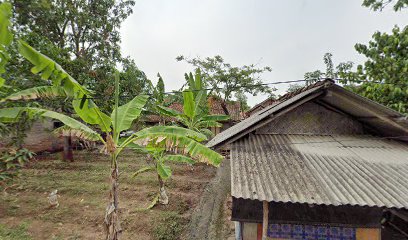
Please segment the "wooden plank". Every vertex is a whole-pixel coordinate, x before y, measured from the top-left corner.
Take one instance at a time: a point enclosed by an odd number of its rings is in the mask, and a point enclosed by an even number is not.
[[[263,216],[262,233],[262,240],[266,240],[267,238],[268,221],[269,217],[269,203],[267,201],[263,201]]]

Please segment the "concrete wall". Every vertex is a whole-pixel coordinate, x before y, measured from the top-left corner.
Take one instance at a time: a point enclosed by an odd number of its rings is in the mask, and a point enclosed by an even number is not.
[[[63,140],[54,134],[52,132],[54,128],[54,121],[46,119],[36,121],[26,135],[27,135],[24,141],[24,147],[34,152],[40,152],[47,151],[52,152],[57,151],[62,149]],[[2,139],[0,142],[0,147],[4,147],[11,139]]]

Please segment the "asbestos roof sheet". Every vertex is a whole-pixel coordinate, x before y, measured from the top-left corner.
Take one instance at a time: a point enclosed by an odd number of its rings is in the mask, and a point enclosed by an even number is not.
[[[407,117],[398,112],[373,101],[358,95],[337,85],[331,80],[324,80],[290,93],[286,94],[281,97],[271,105],[257,112],[254,112],[251,116],[223,132],[215,136],[212,140],[207,143],[207,146],[216,148],[226,143],[232,142],[234,139],[238,138],[259,127],[262,121],[266,121],[283,110],[312,95],[316,97],[307,101],[320,101],[351,116],[365,124],[370,126],[384,136],[388,136],[399,137],[408,141],[408,121]]]
[[[408,145],[396,141],[366,136],[321,136],[299,135],[251,135],[247,138],[242,138],[232,143],[231,152],[231,180],[232,196],[238,198],[275,202],[285,202],[332,205],[348,205],[371,206],[408,209]]]
[[[324,85],[319,85],[312,88],[308,89],[302,92],[286,101],[281,102],[277,102],[272,105],[265,108],[255,113],[237,124],[218,134],[211,140],[207,144],[208,147],[215,147],[253,126],[265,119],[276,112],[309,95],[324,87]]]

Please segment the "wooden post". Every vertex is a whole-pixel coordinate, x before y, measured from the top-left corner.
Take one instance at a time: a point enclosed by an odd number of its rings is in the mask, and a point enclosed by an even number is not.
[[[269,209],[269,203],[267,201],[263,201],[263,216],[262,233],[262,240],[266,240],[267,238],[268,221]]]

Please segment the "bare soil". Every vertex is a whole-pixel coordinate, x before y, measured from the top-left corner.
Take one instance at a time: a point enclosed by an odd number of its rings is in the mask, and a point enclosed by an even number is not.
[[[2,237],[1,233],[17,229],[22,230],[20,226],[24,225],[23,229],[29,237],[26,239],[103,239],[104,233],[102,222],[106,205],[108,199],[109,175],[109,161],[107,157],[99,153],[91,153],[87,151],[79,151],[74,154],[75,162],[69,164],[58,159],[60,154],[53,154],[33,162],[23,170],[20,178],[11,186],[3,191],[0,196],[0,240]],[[166,184],[170,200],[169,205],[165,206],[158,205],[151,210],[143,211],[137,210],[148,206],[158,190],[157,176],[152,172],[142,174],[135,178],[130,177],[136,170],[146,165],[146,160],[141,156],[126,150],[119,160],[120,180],[120,203],[123,234],[123,239],[137,239],[141,240],[162,239],[156,227],[182,229],[180,233],[175,230],[177,236],[173,239],[190,239],[186,223],[191,221],[192,212],[198,204],[205,187],[215,174],[216,169],[210,166],[198,164],[193,167],[180,164],[170,164],[174,174]],[[168,223],[160,221],[167,213],[182,217],[179,225],[161,226]],[[50,208],[47,197],[54,188],[58,190],[59,208]]]

